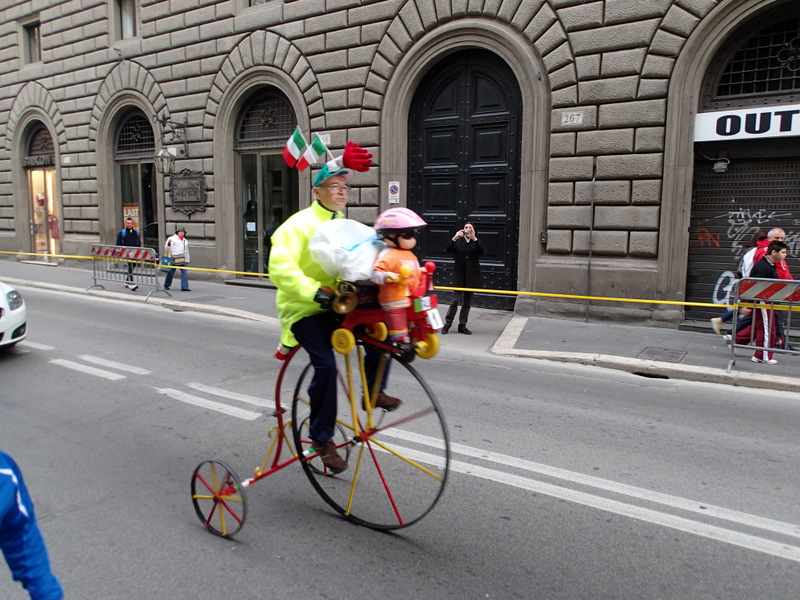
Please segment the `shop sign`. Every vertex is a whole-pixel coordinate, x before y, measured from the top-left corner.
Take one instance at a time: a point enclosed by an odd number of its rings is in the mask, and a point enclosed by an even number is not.
[[[694,142],[712,141],[800,136],[800,104],[742,109],[702,113],[696,114]]]
[[[51,166],[55,165],[55,159],[54,155],[34,155],[32,156],[27,156],[22,158],[22,166],[25,168],[34,167],[38,167]]]
[[[123,205],[123,222],[129,218],[133,219],[133,227],[138,230],[140,226],[139,217],[139,205]]]
[[[173,174],[170,178],[171,188],[168,190],[172,198],[172,209],[190,214],[196,211],[204,211],[206,207],[205,203],[206,199],[206,190],[204,173],[184,169],[179,173]]]

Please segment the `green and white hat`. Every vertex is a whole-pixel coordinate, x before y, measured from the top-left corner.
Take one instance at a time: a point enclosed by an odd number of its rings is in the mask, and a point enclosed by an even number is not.
[[[338,159],[330,161],[324,165],[323,165],[314,178],[313,187],[318,187],[327,179],[333,176],[343,176],[348,183],[351,180],[355,173],[351,169],[344,168],[340,165]]]

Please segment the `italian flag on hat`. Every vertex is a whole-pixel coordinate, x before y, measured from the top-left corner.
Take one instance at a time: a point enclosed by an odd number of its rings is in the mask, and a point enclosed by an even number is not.
[[[315,165],[328,151],[324,143],[318,134],[315,134],[313,139],[303,155],[297,163],[297,170],[302,171],[311,165]]]
[[[295,129],[292,135],[288,140],[283,150],[283,158],[290,168],[296,166],[302,156],[308,145],[298,125]]]

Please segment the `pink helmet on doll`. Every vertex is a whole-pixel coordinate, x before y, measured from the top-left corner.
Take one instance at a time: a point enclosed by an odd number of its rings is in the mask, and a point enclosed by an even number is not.
[[[374,228],[379,234],[384,235],[391,232],[398,232],[415,230],[428,225],[422,218],[413,211],[404,207],[395,207],[387,210],[379,215],[374,224]]]

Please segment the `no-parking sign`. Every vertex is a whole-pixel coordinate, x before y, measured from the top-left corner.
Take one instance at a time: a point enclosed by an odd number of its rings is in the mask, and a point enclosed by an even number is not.
[[[400,181],[390,181],[388,185],[388,204],[399,204],[400,200]]]

